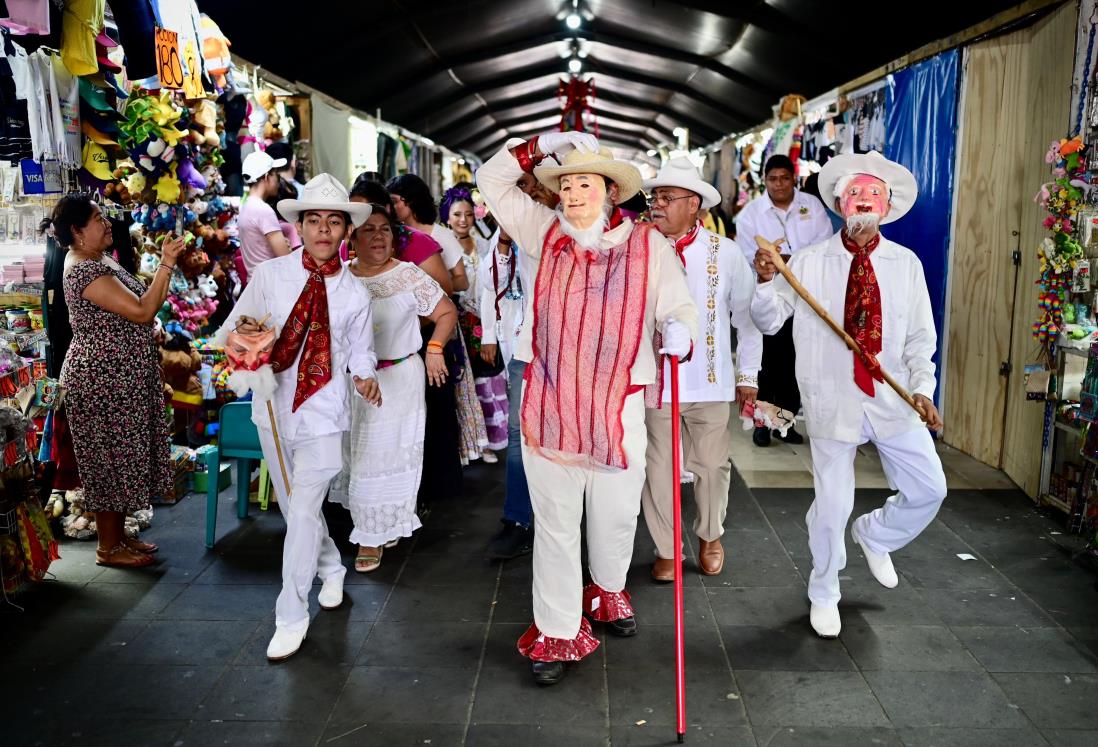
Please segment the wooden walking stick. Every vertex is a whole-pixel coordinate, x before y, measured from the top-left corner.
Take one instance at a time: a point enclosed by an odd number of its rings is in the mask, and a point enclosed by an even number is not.
[[[675,640],[677,739],[680,744],[684,742],[686,727],[685,672],[684,645],[684,609],[682,563],[680,447],[681,443],[679,389],[679,358],[672,354],[669,358],[670,364],[672,436],[673,523],[674,549],[674,566]]]
[[[835,322],[829,314],[791,272],[781,257],[778,247],[785,239],[780,239],[776,242],[771,242],[760,236],[755,236],[758,246],[774,250],[774,255],[771,259],[776,269],[794,290],[813,310],[844,342],[848,348],[864,360],[870,358],[861,349],[855,340],[845,331],[843,327]],[[927,416],[911,394],[905,389],[889,374],[878,365],[877,369],[886,383],[917,413],[925,423]]]

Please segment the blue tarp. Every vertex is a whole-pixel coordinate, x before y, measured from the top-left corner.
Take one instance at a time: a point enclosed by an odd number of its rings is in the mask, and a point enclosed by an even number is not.
[[[938,353],[935,359],[938,366],[939,390],[942,368],[940,358],[943,341],[954,165],[956,156],[960,69],[960,51],[955,49],[941,54],[893,74],[886,101],[886,156],[911,170],[918,184],[919,196],[914,208],[903,218],[884,227],[883,232],[888,238],[913,250],[922,260],[938,335]]]

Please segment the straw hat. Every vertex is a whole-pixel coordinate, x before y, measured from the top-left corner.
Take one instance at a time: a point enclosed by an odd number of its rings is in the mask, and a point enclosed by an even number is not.
[[[913,206],[918,196],[918,186],[912,173],[902,165],[886,158],[878,152],[873,151],[863,154],[842,154],[832,157],[820,170],[818,178],[818,189],[824,203],[829,209],[838,214],[834,194],[835,186],[846,177],[861,174],[866,174],[879,178],[888,185],[891,193],[891,209],[886,217],[881,219],[882,224],[894,222],[905,215]]]
[[[694,164],[686,156],[679,156],[669,160],[663,165],[655,178],[644,181],[643,188],[649,192],[653,189],[659,187],[676,187],[693,192],[701,197],[701,208],[706,209],[713,207],[721,202],[721,196],[717,189],[703,180]]]
[[[608,148],[600,147],[598,152],[575,149],[564,156],[562,165],[556,166],[542,166],[534,169],[534,175],[542,184],[555,193],[560,193],[560,176],[574,174],[597,174],[605,177],[618,185],[619,193],[616,205],[624,202],[633,196],[641,189],[642,177],[636,167],[624,161],[616,160]]]
[[[370,216],[373,209],[368,204],[350,201],[347,189],[330,174],[321,173],[308,181],[303,187],[300,199],[282,199],[277,204],[277,210],[289,221],[293,222],[299,220],[301,214],[309,210],[326,211],[340,211],[350,214],[353,227],[361,226]]]

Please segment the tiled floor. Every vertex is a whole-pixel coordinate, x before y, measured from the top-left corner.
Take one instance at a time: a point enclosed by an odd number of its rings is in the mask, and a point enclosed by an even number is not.
[[[554,689],[535,687],[513,644],[530,620],[530,557],[497,566],[480,558],[485,539],[497,528],[503,467],[473,467],[467,473],[465,498],[437,508],[417,537],[386,553],[382,570],[367,577],[349,573],[346,604],[336,612],[317,612],[302,653],[280,666],[263,659],[278,587],[282,520],[276,511],[237,521],[229,491],[222,496],[216,550],[203,548],[204,500],[192,495],[175,507],[159,509],[147,538],[162,545],[162,562],[153,570],[129,572],[97,568],[90,544],[65,543],[55,578],[17,597],[26,612],[0,611],[4,682],[0,705],[4,745],[457,745],[653,745],[674,743],[672,588],[647,581],[651,544],[641,522],[630,584],[641,628],[636,639],[610,639]],[[1093,574],[1073,563],[1057,524],[1016,491],[970,489],[982,471],[960,460],[950,469],[953,489],[939,517],[917,542],[895,555],[902,582],[894,591],[876,585],[854,547],[843,580],[844,631],[839,641],[821,641],[808,629],[804,579],[809,563],[803,518],[811,490],[734,483],[726,539],[729,556],[723,575],[711,579],[688,573],[685,589],[689,744],[750,745],[1098,745],[1098,595]],[[785,445],[745,456],[737,441],[737,460],[746,474],[793,474]],[[856,495],[859,511],[878,503],[887,491],[867,488]],[[350,527],[338,508],[329,512],[332,529],[342,540]]]

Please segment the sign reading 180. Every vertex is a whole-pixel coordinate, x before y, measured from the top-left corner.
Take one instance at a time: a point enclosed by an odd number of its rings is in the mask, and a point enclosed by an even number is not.
[[[156,28],[155,33],[155,51],[158,79],[163,88],[182,89],[184,80],[184,75],[180,55],[177,33],[166,29]]]

